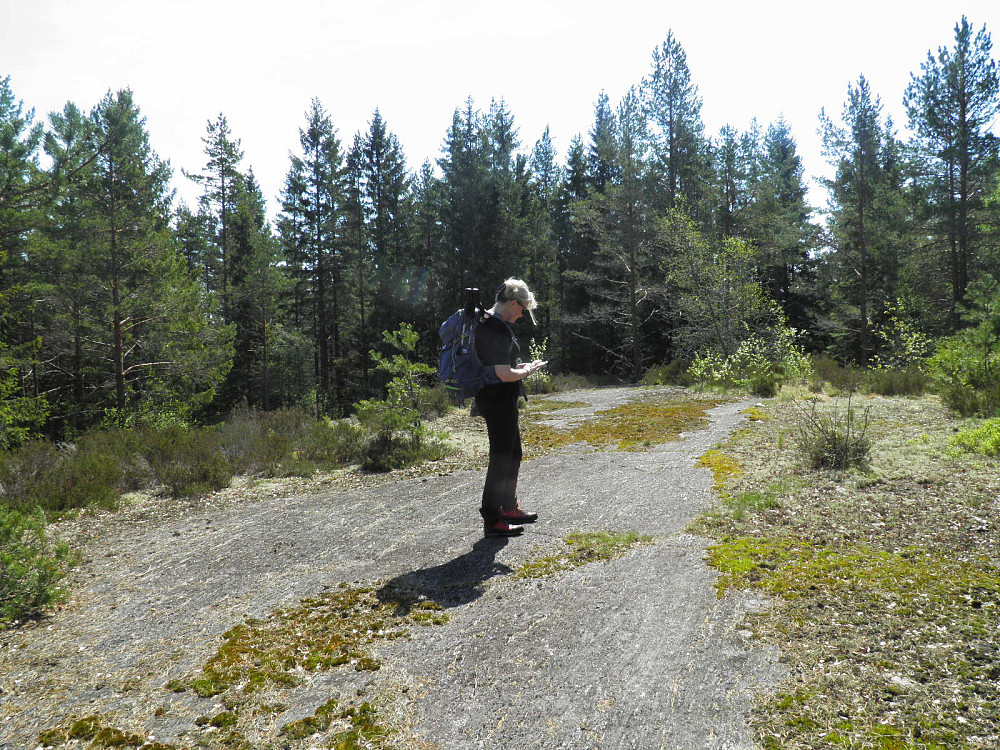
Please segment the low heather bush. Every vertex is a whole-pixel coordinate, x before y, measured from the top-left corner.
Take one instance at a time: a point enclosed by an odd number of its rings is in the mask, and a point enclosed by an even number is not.
[[[694,383],[694,379],[688,372],[691,362],[687,360],[676,359],[666,364],[654,365],[647,370],[640,382],[644,385],[670,385],[689,386]]]
[[[169,426],[161,428],[146,428],[136,431],[139,446],[143,456],[149,464],[157,482],[179,496],[190,496],[210,492],[228,486],[234,475],[232,464],[228,461],[221,448],[218,429],[210,427],[189,429],[179,426]]]
[[[23,510],[39,509],[57,514],[85,507],[114,507],[121,492],[124,474],[118,455],[102,453],[97,446],[82,446],[71,444],[56,444],[40,441],[29,443],[0,457],[0,485],[4,502],[11,508]]]
[[[803,419],[800,425],[799,444],[811,467],[840,470],[866,465],[872,446],[871,441],[867,434],[870,409],[866,408],[860,418],[856,416],[849,397],[846,410],[842,416],[836,409],[828,413],[819,413],[815,401],[809,411],[803,410]]]
[[[889,397],[896,396],[914,396],[918,397],[924,394],[929,382],[929,377],[915,367],[904,369],[875,369],[868,372],[865,378],[865,388],[869,392]]]

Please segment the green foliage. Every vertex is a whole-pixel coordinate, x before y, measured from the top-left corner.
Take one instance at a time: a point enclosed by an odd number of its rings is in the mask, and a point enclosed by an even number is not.
[[[135,435],[142,455],[152,469],[156,482],[168,488],[171,493],[178,496],[190,496],[208,493],[228,486],[234,475],[234,469],[221,450],[219,430],[213,427],[187,429],[180,426],[169,426],[162,428],[141,428]]]
[[[890,397],[895,396],[922,396],[929,384],[931,378],[915,366],[904,369],[874,369],[867,372],[864,379],[865,388],[868,392]]]
[[[57,585],[72,563],[67,546],[50,542],[45,535],[45,521],[41,513],[18,510],[0,504],[0,627],[24,618],[34,616],[64,597]]]
[[[45,399],[26,396],[21,391],[17,369],[2,342],[0,342],[0,450],[5,450],[20,445],[30,439],[36,433],[47,415],[48,408]],[[3,256],[0,252],[0,266],[3,262]],[[0,301],[0,315],[2,315],[2,301]]]
[[[712,351],[724,359],[734,356],[748,339],[770,339],[772,330],[786,327],[782,314],[761,284],[758,273],[758,259],[754,248],[747,242],[728,237],[720,243],[711,241],[695,227],[694,221],[676,208],[660,225],[660,241],[670,252],[670,264],[667,270],[667,281],[675,291],[677,307],[681,317],[681,324],[675,335],[681,352],[685,357]]]
[[[622,556],[636,546],[654,544],[654,537],[631,531],[623,532],[597,531],[593,532],[572,532],[564,538],[561,549],[552,555],[532,558],[527,561],[517,570],[518,578],[540,578],[580,567],[593,562],[607,562]]]
[[[12,508],[28,511],[38,508],[57,514],[85,507],[114,507],[123,485],[124,471],[118,452],[108,450],[100,439],[92,439],[78,444],[55,444],[43,441],[34,441],[12,451],[0,455],[0,484],[3,488],[3,501]]]
[[[417,342],[417,334],[409,324],[403,324],[397,331],[383,333],[384,342],[401,352],[389,358],[374,350],[371,355],[377,369],[391,375],[385,399],[367,399],[355,404],[357,420],[369,434],[362,467],[371,471],[386,471],[402,467],[427,458],[442,457],[444,449],[440,442],[433,440],[422,423],[421,412],[422,394],[427,390],[421,386],[421,379],[433,373],[433,369],[424,363],[412,361]]]
[[[812,468],[841,470],[866,465],[872,446],[868,433],[870,409],[866,408],[860,418],[856,415],[849,396],[846,409],[842,415],[835,408],[824,413],[818,410],[817,404],[814,400],[809,410],[802,409],[803,418],[799,427],[799,446]]]
[[[542,368],[534,373],[531,377],[530,382],[531,391],[539,393],[548,393],[552,392],[552,376],[547,368]],[[548,346],[548,339],[544,338],[537,342],[535,338],[531,338],[529,345],[529,354],[528,361],[535,361],[540,360],[549,361]]]
[[[816,386],[813,390],[822,391],[822,383],[829,383],[835,391],[846,393],[852,393],[858,390],[865,377],[863,371],[851,365],[842,365],[830,356],[824,355],[815,355],[809,358],[813,373],[811,380]]]
[[[750,390],[761,395],[774,395],[781,383],[793,380],[807,379],[811,373],[810,361],[801,347],[794,343],[796,331],[784,325],[777,325],[765,336],[754,334],[744,340],[732,354],[727,356],[715,350],[697,352],[688,372],[697,381],[715,388]]]
[[[928,370],[947,405],[964,416],[992,416],[1000,412],[1000,283],[991,277],[986,277],[971,286],[968,295],[969,308],[965,316],[970,327],[939,341],[936,353],[928,360]]]
[[[886,305],[884,321],[874,332],[877,352],[871,362],[872,369],[906,371],[920,370],[933,349],[933,342],[925,333],[920,330],[911,311],[912,302],[899,298],[895,304]]]
[[[676,359],[666,364],[653,366],[648,369],[641,380],[642,385],[669,385],[690,386],[695,382],[694,377],[688,372],[692,361]]]
[[[977,427],[963,430],[952,437],[950,443],[970,451],[993,457],[1000,455],[1000,418],[995,418],[986,421]]]

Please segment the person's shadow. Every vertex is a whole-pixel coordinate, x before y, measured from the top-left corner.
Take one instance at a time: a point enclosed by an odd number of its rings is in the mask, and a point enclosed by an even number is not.
[[[471,550],[445,563],[403,574],[388,581],[375,592],[381,602],[395,604],[397,617],[408,615],[414,606],[427,601],[433,602],[443,608],[454,607],[476,600],[483,594],[486,580],[513,572],[509,566],[496,562],[495,556],[509,541],[504,537],[485,537],[475,543]]]

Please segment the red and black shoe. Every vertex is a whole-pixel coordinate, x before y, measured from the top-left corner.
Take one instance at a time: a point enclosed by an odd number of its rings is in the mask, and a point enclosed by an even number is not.
[[[518,536],[523,533],[523,527],[509,523],[505,520],[500,520],[492,523],[488,522],[484,522],[484,536],[498,536],[509,537]]]
[[[538,518],[538,514],[524,511],[518,504],[511,510],[507,510],[501,509],[501,518],[509,523],[516,524],[528,524],[536,522]]]

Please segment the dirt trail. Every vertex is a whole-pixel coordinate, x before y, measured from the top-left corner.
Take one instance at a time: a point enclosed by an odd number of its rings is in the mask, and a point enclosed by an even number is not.
[[[526,462],[522,469],[522,503],[540,511],[542,519],[517,540],[482,540],[477,507],[484,472],[467,470],[346,491],[335,489],[187,513],[146,527],[111,530],[76,575],[74,599],[55,616],[36,627],[0,634],[0,748],[34,748],[39,732],[78,717],[101,714],[163,742],[183,743],[197,717],[211,712],[211,700],[165,691],[162,685],[201,666],[218,649],[220,634],[249,617],[258,617],[342,582],[388,582],[431,595],[448,608],[449,622],[376,647],[387,667],[375,675],[320,675],[285,696],[286,711],[270,720],[274,727],[311,713],[336,690],[355,689],[394,697],[414,736],[442,749],[497,748],[705,749],[750,750],[745,718],[751,699],[769,689],[780,673],[775,654],[756,648],[739,628],[743,614],[761,603],[742,594],[716,599],[713,573],[703,561],[706,540],[684,533],[686,524],[711,503],[711,475],[694,461],[733,429],[747,403],[733,403],[711,410],[711,426],[643,452],[565,450]],[[509,574],[526,560],[551,551],[572,530],[637,530],[658,540],[607,564],[592,564],[550,578],[525,581]],[[594,411],[651,393],[634,389],[601,389],[564,395],[591,407],[555,413],[553,418],[585,419]]]

